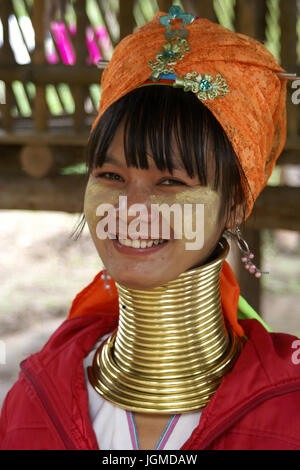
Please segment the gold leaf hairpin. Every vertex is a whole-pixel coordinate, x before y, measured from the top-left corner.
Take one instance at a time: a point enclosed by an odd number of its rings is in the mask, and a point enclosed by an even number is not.
[[[206,74],[202,75],[195,72],[191,73],[187,73],[185,77],[183,78],[176,77],[173,87],[183,87],[185,91],[191,91],[196,94],[199,99],[204,101],[208,99],[212,100],[215,98],[223,96],[229,92],[228,86],[225,78],[224,78],[218,73],[214,81],[212,75]]]

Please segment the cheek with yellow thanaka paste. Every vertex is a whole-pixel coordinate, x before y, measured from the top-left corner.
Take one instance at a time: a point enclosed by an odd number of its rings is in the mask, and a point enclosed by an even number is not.
[[[201,230],[203,235],[203,242],[209,239],[216,231],[218,224],[218,216],[220,205],[220,197],[217,192],[207,187],[195,188],[184,190],[174,194],[166,195],[151,195],[149,198],[152,204],[157,204],[160,208],[160,212],[162,216],[162,221],[167,220],[174,233],[174,238],[185,239],[191,239],[191,231],[195,234]],[[169,217],[170,209],[174,204],[182,215],[182,222],[179,217]]]
[[[125,194],[124,190],[109,188],[107,186],[103,186],[97,181],[95,182],[90,178],[87,185],[85,193],[84,202],[84,214],[87,221],[89,227],[92,232],[96,232],[96,226],[100,218],[97,214],[97,207],[101,204],[109,204],[114,207],[118,207],[119,200],[119,196],[124,196]]]

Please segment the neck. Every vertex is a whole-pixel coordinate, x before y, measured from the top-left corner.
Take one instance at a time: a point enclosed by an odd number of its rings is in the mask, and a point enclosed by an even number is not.
[[[224,321],[221,306],[219,284],[222,264],[228,253],[229,247],[226,240],[222,239],[212,260],[202,266],[191,268],[166,284],[149,290],[134,290],[116,283],[119,296],[120,315],[118,328],[97,350],[92,367],[88,369],[90,381],[99,394],[108,400],[120,406],[133,411],[153,413],[180,413],[200,409],[208,403],[226,373],[230,372],[241,350],[241,344],[239,339]]]

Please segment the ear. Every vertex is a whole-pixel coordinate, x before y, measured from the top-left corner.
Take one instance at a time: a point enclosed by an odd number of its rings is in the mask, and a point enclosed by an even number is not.
[[[226,224],[226,230],[231,229],[236,226],[240,226],[244,219],[244,207],[242,203],[240,204],[232,204],[230,214]]]

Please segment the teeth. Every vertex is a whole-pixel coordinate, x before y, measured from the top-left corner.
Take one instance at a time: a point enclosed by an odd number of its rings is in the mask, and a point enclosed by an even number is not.
[[[133,240],[131,243],[132,247],[136,248],[140,248],[140,241],[138,240]]]
[[[156,245],[160,244],[164,242],[164,240],[148,240],[150,241],[142,240],[136,240],[124,239],[120,239],[118,238],[119,243],[125,246],[133,247],[134,248],[140,248],[153,247],[151,246]]]

